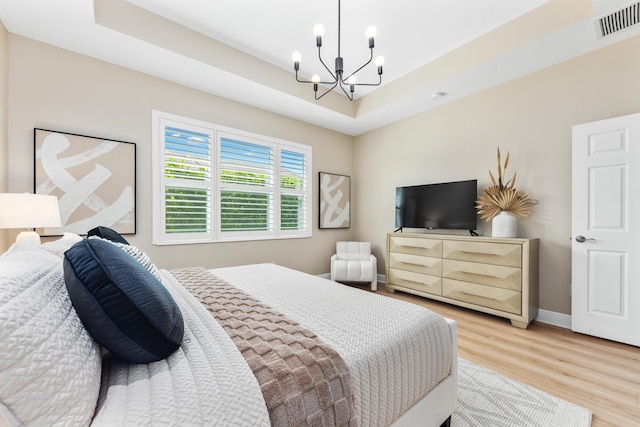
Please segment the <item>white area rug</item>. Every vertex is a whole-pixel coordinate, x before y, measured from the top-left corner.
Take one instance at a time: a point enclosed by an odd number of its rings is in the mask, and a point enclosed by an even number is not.
[[[458,387],[458,405],[452,417],[452,427],[589,427],[591,423],[592,413],[586,409],[529,386],[510,379],[500,374],[469,361],[459,358]]]

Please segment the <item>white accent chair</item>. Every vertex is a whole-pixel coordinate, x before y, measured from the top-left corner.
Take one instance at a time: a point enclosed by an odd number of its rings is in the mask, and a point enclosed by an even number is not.
[[[335,281],[354,282],[370,282],[372,291],[377,291],[377,259],[371,252],[371,246],[370,242],[343,241],[336,244],[336,253],[331,258],[331,280]]]

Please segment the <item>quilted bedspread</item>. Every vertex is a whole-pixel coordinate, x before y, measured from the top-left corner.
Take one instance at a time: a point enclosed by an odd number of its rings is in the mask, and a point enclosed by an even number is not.
[[[382,296],[373,294],[272,264],[260,264],[211,270],[217,276],[313,332],[339,354],[348,366],[354,395],[353,401],[355,416],[362,426],[388,426],[449,374],[452,358],[452,339],[446,321],[438,315],[420,307]],[[269,415],[259,384],[239,350],[222,327],[204,307],[165,270],[160,270],[162,280],[180,307],[185,321],[185,333],[182,346],[165,360],[143,365],[123,363],[108,357],[103,360],[101,392],[92,426],[153,426],[157,425],[188,426],[270,426]]]
[[[160,271],[163,282],[180,307],[185,323],[185,333],[181,347],[166,359],[148,364],[133,364],[121,362],[107,357],[103,362],[102,383],[98,405],[92,426],[203,426],[270,426],[269,416],[257,381],[240,353],[224,330],[188,291],[181,287],[167,271]]]
[[[358,421],[353,414],[353,391],[347,366],[338,353],[321,340],[311,331],[301,326],[287,317],[202,268],[185,268],[171,271],[172,275],[203,304],[216,320],[220,323],[236,345],[251,368],[261,387],[269,413],[272,427],[311,426],[358,426]]]
[[[260,264],[247,266],[213,269],[213,273],[311,330],[340,354],[348,365],[354,389],[356,414],[362,426],[388,426],[449,374],[452,358],[452,340],[449,329],[444,318],[423,308],[390,298],[366,292],[273,264]]]

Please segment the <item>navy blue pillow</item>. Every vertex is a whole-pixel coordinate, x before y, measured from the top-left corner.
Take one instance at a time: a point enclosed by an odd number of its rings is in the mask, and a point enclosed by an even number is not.
[[[65,282],[73,305],[86,328],[96,341],[116,356],[125,361],[137,363],[147,363],[163,359],[175,351],[181,344],[184,331],[183,319],[179,308],[163,284],[137,261],[119,248],[106,241],[98,239],[86,239],[77,243],[65,252],[64,267]]]
[[[114,230],[108,227],[102,226],[98,226],[88,231],[87,236],[97,236],[114,242],[126,244],[128,245],[129,243],[124,237]]]

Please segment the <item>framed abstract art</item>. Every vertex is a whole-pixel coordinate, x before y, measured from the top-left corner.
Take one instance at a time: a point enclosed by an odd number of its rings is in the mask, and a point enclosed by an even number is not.
[[[54,236],[69,232],[84,235],[91,229],[97,226],[106,226],[122,234],[136,234],[136,145],[132,143],[43,129],[34,128],[34,193],[58,196],[62,226],[58,228],[45,228],[43,235]]]
[[[319,228],[323,229],[336,228],[350,228],[350,177],[341,175],[323,172],[319,172]]]

